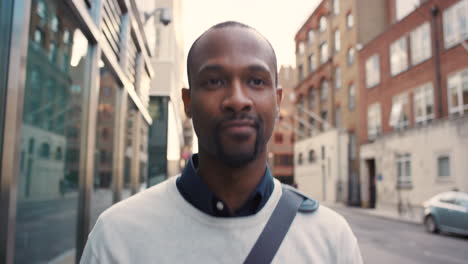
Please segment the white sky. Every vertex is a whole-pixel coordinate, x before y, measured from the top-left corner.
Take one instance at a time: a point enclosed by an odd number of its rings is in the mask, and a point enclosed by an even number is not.
[[[255,28],[269,40],[273,46],[277,55],[278,65],[295,65],[295,59],[294,36],[305,21],[310,15],[319,2],[318,0],[183,0],[183,20],[185,55],[187,55],[189,49],[194,40],[208,28],[220,22],[231,20],[235,20],[251,26]]]

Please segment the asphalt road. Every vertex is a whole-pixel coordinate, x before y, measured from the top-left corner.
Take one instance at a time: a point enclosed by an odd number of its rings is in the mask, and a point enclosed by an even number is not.
[[[395,264],[393,263],[424,264],[468,264],[468,237],[464,237],[445,234],[430,234],[425,231],[422,225],[413,224],[392,220],[385,219],[354,211],[349,208],[333,208],[347,219],[358,240],[363,257],[364,263]]]

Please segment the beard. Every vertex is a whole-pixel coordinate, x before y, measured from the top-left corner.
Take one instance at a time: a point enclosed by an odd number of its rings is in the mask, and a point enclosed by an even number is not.
[[[260,117],[246,114],[243,114],[238,116],[232,116],[218,121],[214,129],[214,142],[216,149],[216,155],[219,160],[227,166],[231,168],[239,168],[244,166],[248,164],[257,159],[258,155],[264,150],[266,145],[264,133],[264,122]],[[252,149],[248,151],[238,152],[230,152],[222,142],[221,137],[221,126],[223,122],[228,121],[232,121],[235,120],[250,120],[254,122],[255,134],[255,141]],[[247,140],[248,138],[239,137],[238,140]]]

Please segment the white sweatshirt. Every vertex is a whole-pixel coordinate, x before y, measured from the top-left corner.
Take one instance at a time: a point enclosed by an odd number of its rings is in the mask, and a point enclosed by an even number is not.
[[[158,185],[118,203],[102,213],[90,234],[80,263],[242,263],[253,246],[277,204],[282,192],[281,184],[275,179],[274,190],[266,204],[257,214],[245,217],[226,218],[214,217],[201,212],[185,200],[178,191],[175,181],[176,176]],[[348,264],[363,263],[357,241],[345,219],[325,206],[320,206],[318,210],[312,213],[298,212],[272,263],[344,263]]]

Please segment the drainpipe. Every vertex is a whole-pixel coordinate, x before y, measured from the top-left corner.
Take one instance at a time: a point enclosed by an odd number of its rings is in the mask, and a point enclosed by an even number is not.
[[[437,99],[438,97],[437,104],[437,114],[436,118],[442,118],[442,79],[441,74],[439,46],[440,45],[439,40],[440,42],[438,31],[438,27],[437,18],[439,13],[439,9],[437,5],[433,5],[431,9],[432,20],[431,21],[433,30],[434,62],[434,70],[436,78],[436,85]]]

